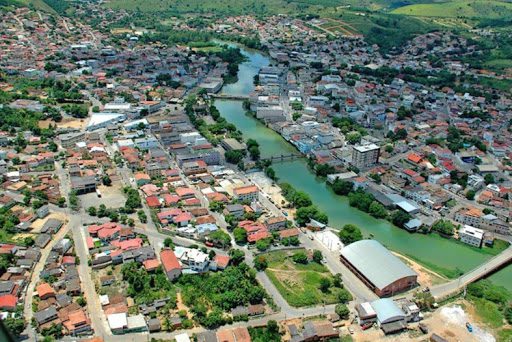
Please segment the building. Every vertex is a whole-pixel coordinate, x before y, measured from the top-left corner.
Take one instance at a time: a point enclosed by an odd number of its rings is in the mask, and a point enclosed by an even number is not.
[[[253,185],[249,186],[247,186],[236,188],[234,189],[234,193],[235,197],[236,198],[242,201],[252,202],[258,200],[258,197],[259,191],[257,187]]]
[[[181,275],[181,266],[176,256],[172,250],[168,249],[163,249],[160,254],[160,257],[164,270],[169,280],[173,280],[177,278]]]
[[[358,168],[367,168],[376,165],[379,161],[380,151],[380,147],[375,144],[370,144],[368,145],[354,146],[352,152],[352,164]]]
[[[105,128],[109,126],[118,124],[126,119],[126,115],[119,113],[101,112],[99,113],[95,113],[92,115],[86,128],[86,130],[91,131],[98,129]]]
[[[77,192],[77,194],[83,194],[96,191],[96,181],[95,176],[86,176],[84,177],[71,177],[71,189]]]
[[[377,241],[373,240],[362,240],[353,243],[345,247],[341,251],[341,262],[345,265],[372,290],[380,297],[390,296],[416,286],[418,274],[410,268]]]
[[[460,229],[458,233],[460,241],[472,246],[480,248],[482,245],[482,243],[484,235],[484,231],[481,229],[476,228],[468,225],[465,225]]]
[[[233,138],[227,138],[222,140],[221,145],[226,151],[243,151],[247,148],[244,145],[237,140]]]
[[[406,318],[405,314],[400,308],[392,299],[388,298],[383,298],[371,302],[372,307],[376,313],[377,317],[377,323],[382,330],[387,334],[395,333],[403,330],[407,327]]]
[[[59,135],[59,139],[62,147],[65,148],[69,148],[74,147],[76,143],[80,142],[85,140],[86,136],[84,132],[80,132],[76,133],[71,133],[63,134]]]
[[[471,208],[467,209],[462,209],[455,213],[454,220],[464,225],[468,225],[473,227],[477,227],[479,228],[482,224],[484,214],[483,213],[480,209],[476,208]]]

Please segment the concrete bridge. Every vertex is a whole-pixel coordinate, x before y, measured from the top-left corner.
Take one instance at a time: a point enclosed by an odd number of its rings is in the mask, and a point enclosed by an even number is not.
[[[248,100],[250,96],[246,95],[242,95],[226,94],[208,94],[213,98],[219,99],[234,100]]]
[[[462,291],[467,285],[485,277],[486,276],[495,272],[512,262],[512,245],[508,248],[478,267],[456,279],[446,283],[435,286],[430,289],[431,293],[437,301],[445,299]]]
[[[290,153],[291,154],[281,155],[277,155],[264,158],[261,158],[262,161],[279,162],[290,161],[302,158],[304,157],[302,155]]]

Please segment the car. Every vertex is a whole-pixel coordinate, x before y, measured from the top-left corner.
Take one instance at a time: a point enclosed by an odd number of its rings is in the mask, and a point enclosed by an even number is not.
[[[354,330],[352,327],[348,327],[348,330],[351,335],[353,335],[355,331]]]
[[[372,327],[373,325],[373,323],[372,322],[368,322],[363,324],[362,323],[361,328],[362,330],[366,330]]]

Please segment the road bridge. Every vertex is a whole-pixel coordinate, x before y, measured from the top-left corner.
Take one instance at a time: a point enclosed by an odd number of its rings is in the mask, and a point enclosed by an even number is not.
[[[468,285],[497,271],[512,262],[512,245],[508,248],[478,267],[456,279],[446,283],[440,284],[431,288],[431,293],[437,301],[444,299],[460,292]]]

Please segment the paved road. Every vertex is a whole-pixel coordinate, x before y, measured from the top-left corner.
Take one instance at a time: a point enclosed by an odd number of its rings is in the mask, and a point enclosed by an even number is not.
[[[441,299],[462,290],[464,287],[473,282],[480,279],[489,273],[493,272],[496,269],[508,263],[512,260],[512,245],[505,250],[485,263],[455,280],[432,287],[431,290],[432,295],[437,299]]]

